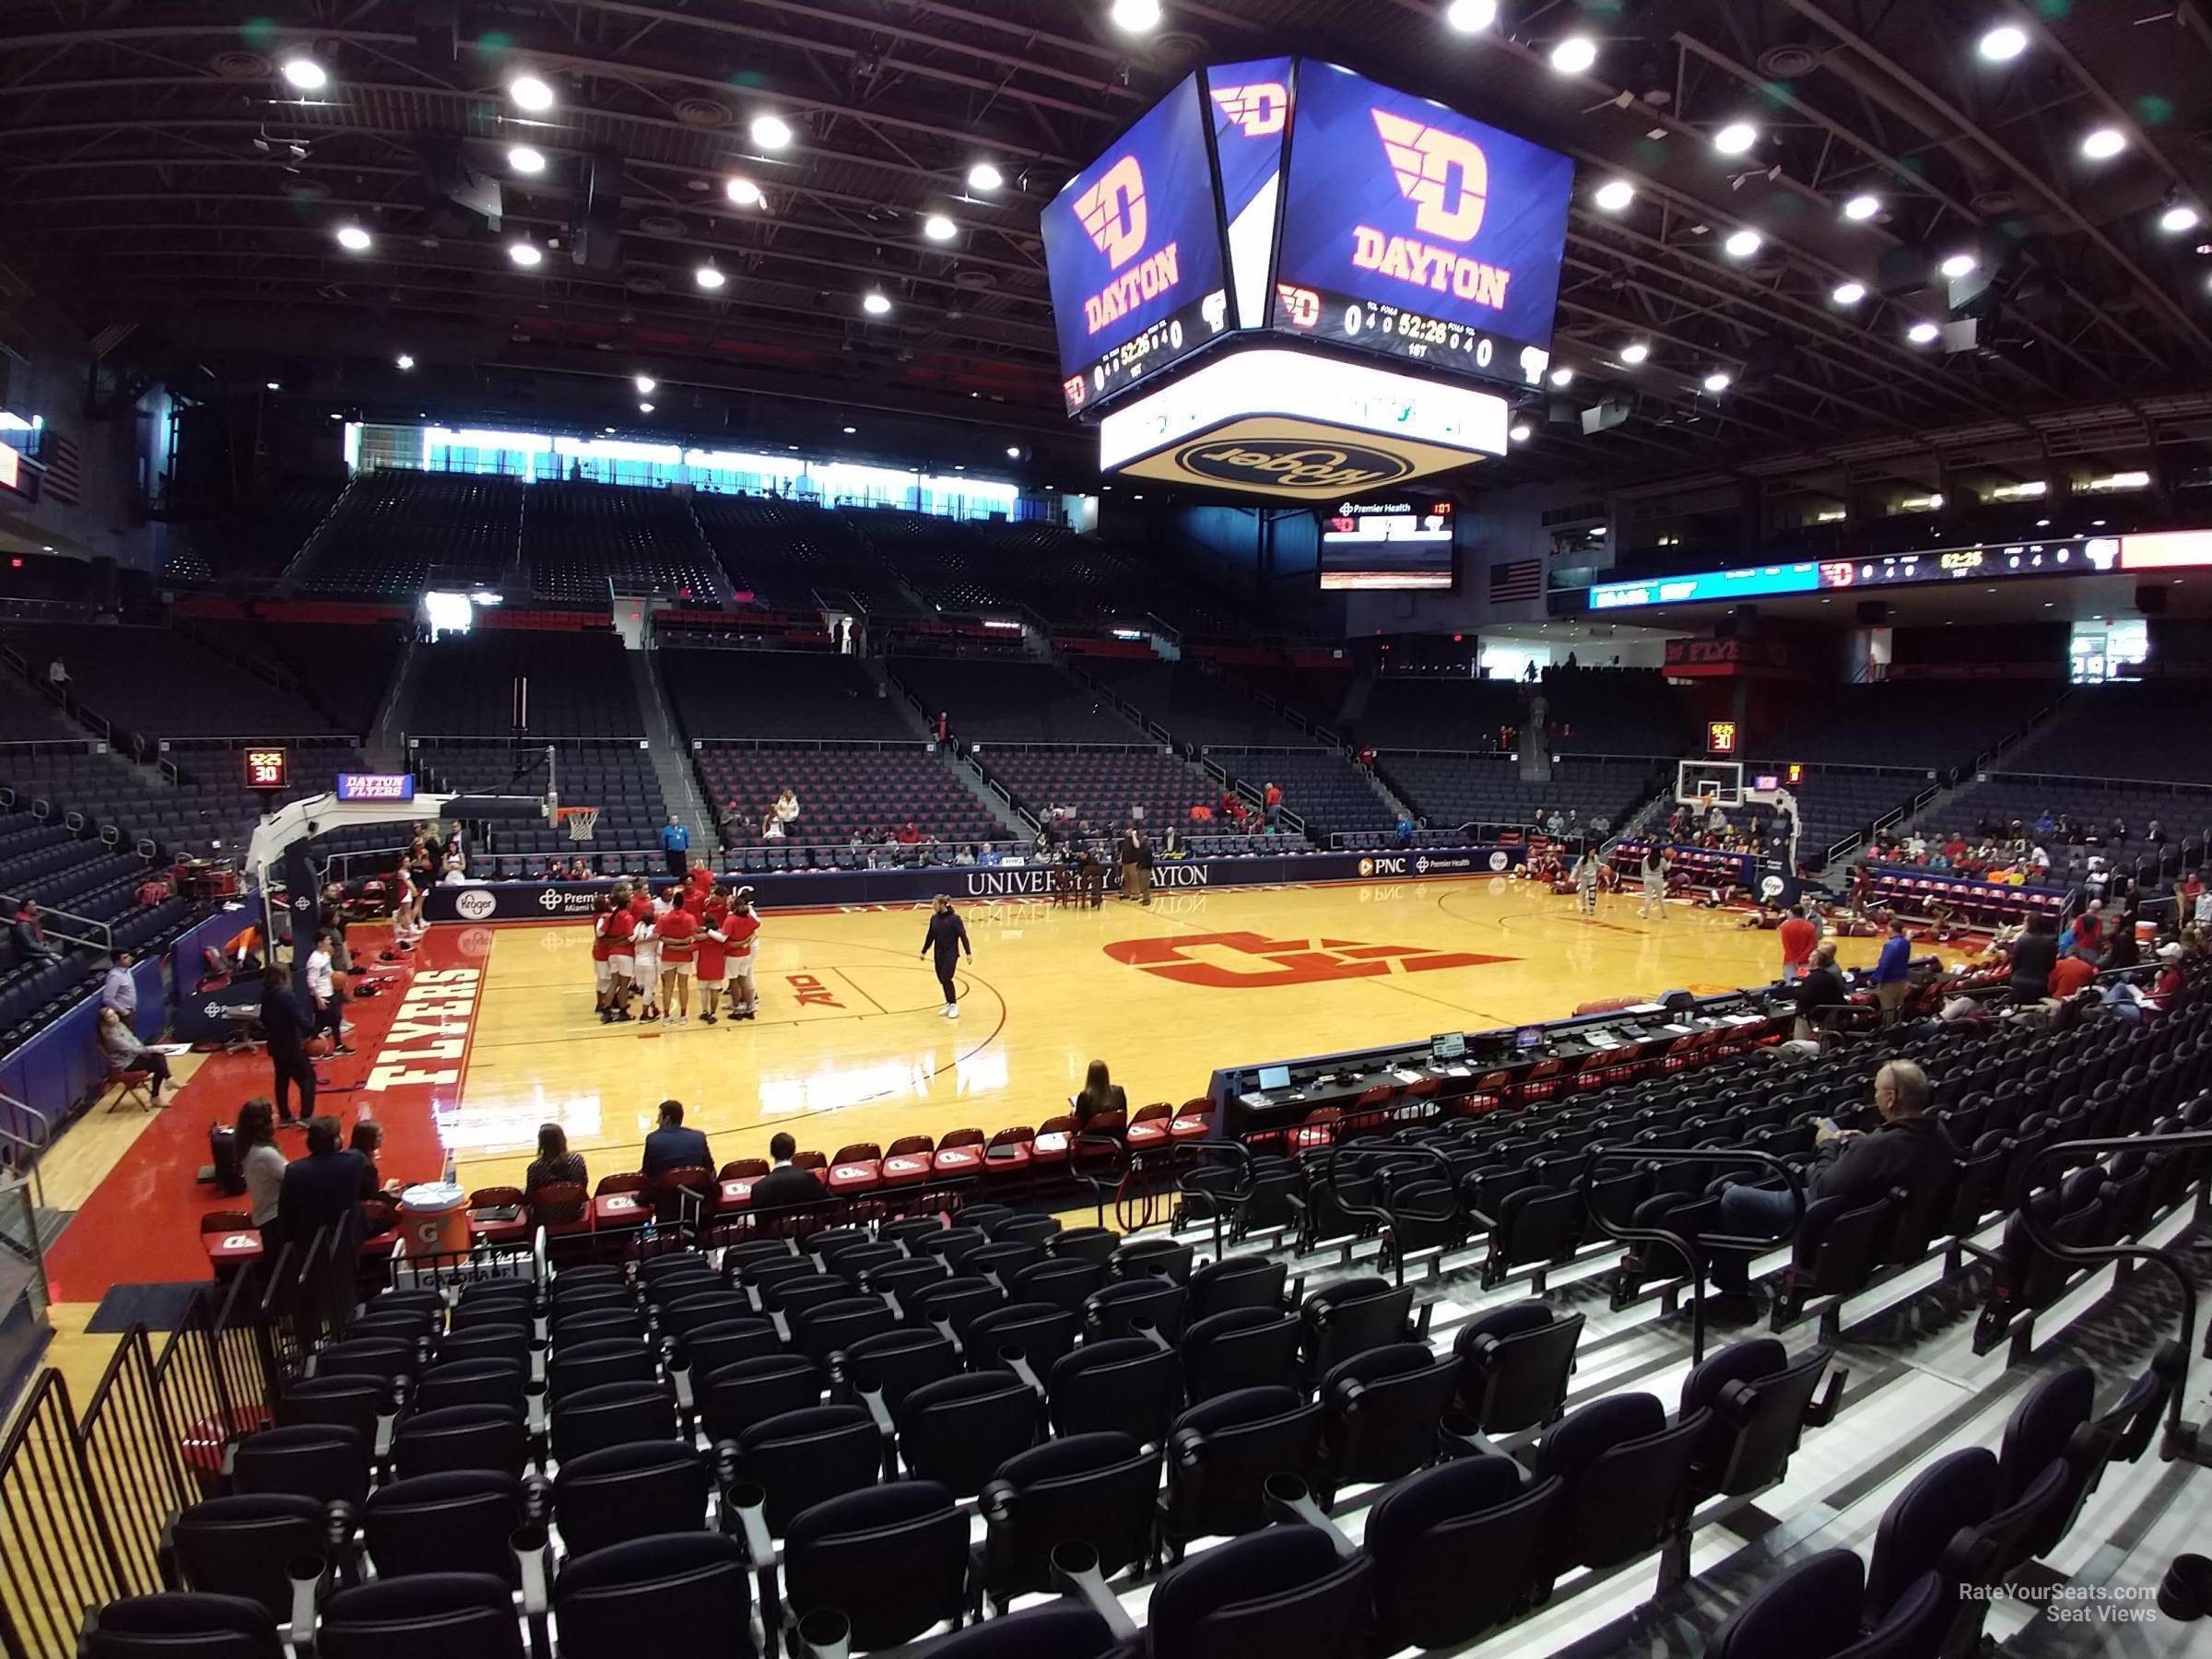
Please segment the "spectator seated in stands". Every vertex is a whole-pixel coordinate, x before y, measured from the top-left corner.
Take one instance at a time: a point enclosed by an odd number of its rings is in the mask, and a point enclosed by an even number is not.
[[[700,1130],[684,1127],[684,1109],[680,1101],[665,1099],[659,1107],[658,1126],[646,1136],[641,1171],[651,1182],[674,1170],[693,1168],[714,1169],[706,1135]]]
[[[18,911],[11,930],[18,959],[27,963],[51,963],[59,959],[59,953],[45,935],[36,901],[26,899]]]
[[[161,1092],[171,1079],[167,1056],[147,1046],[113,1006],[102,1006],[99,1014],[97,1041],[112,1071],[120,1073],[147,1073],[151,1079],[147,1096],[154,1105],[160,1104]]]
[[[1874,1100],[1882,1125],[1870,1133],[1837,1127],[1824,1121],[1817,1135],[1815,1159],[1805,1192],[1805,1204],[1830,1197],[1873,1197],[1901,1187],[1912,1200],[1948,1178],[1953,1157],[1937,1124],[1924,1114],[1932,1094],[1928,1077],[1916,1061],[1896,1060],[1884,1064],[1874,1078]],[[1723,1233],[1744,1237],[1776,1237],[1796,1216],[1795,1202],[1787,1191],[1736,1182],[1723,1189],[1718,1216]],[[1750,1253],[1741,1251],[1715,1251],[1711,1277],[1724,1294],[1747,1295]]]
[[[754,1211],[798,1207],[826,1202],[830,1193],[816,1171],[794,1167],[794,1160],[797,1150],[795,1140],[788,1132],[779,1132],[770,1140],[771,1171],[755,1183],[749,1196],[749,1207]]]
[[[524,1185],[525,1200],[534,1198],[540,1188],[551,1185],[588,1185],[588,1170],[582,1156],[569,1149],[563,1126],[549,1122],[540,1126],[537,1141],[537,1156],[526,1168]]]

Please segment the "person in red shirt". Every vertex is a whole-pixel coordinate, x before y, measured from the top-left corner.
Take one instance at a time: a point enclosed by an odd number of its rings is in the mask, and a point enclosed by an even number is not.
[[[900,844],[911,846],[918,844],[923,838],[915,821],[909,819],[899,831],[896,838]]]
[[[2077,951],[2088,959],[2092,968],[2100,958],[2104,943],[2100,900],[2091,900],[2076,920],[2074,928]]]
[[[686,905],[696,912],[703,909],[705,899],[714,891],[714,875],[705,859],[693,861],[687,878]]]
[[[685,906],[683,889],[672,886],[666,893],[670,907],[659,919],[656,929],[660,942],[662,960],[662,1003],[671,1024],[688,1024],[691,985],[695,976],[697,937],[700,930],[700,915]]]
[[[610,894],[602,896],[594,920],[592,951],[595,993],[595,1006],[602,1023],[610,1023],[610,1010],[614,975],[611,959],[614,941],[608,936],[608,924],[616,910],[615,901]]]
[[[702,1007],[701,1023],[711,1025],[717,1023],[723,983],[727,973],[725,942],[721,931],[728,916],[727,903],[718,889],[708,888],[699,908],[700,927],[698,936],[697,971]]]
[[[757,999],[754,976],[755,955],[760,923],[751,907],[751,887],[740,887],[735,893],[728,914],[720,929],[726,959],[727,988],[732,1019],[751,1020],[757,1017]]]
[[[2074,952],[2058,959],[2050,972],[2048,983],[2049,994],[2062,1001],[2073,995],[2095,980],[2097,969],[2083,946],[2077,944]]]
[[[1781,923],[1778,931],[1783,955],[1782,984],[1794,984],[1803,975],[1818,938],[1818,929],[1801,908],[1793,912]]]
[[[632,1018],[629,1005],[635,989],[637,968],[633,950],[637,921],[627,887],[618,883],[609,893],[609,911],[598,930],[606,942],[609,974],[608,999],[601,1013],[602,1024],[627,1021]]]
[[[1265,784],[1263,796],[1265,822],[1271,826],[1277,824],[1283,796],[1279,787],[1270,780]]]

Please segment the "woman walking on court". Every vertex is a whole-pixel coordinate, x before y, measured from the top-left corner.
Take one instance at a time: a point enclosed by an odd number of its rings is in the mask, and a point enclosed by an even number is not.
[[[935,971],[944,994],[943,1017],[957,1019],[959,1011],[954,973],[963,949],[972,960],[972,948],[961,919],[953,912],[948,897],[940,894],[935,900],[922,955],[935,954]]]

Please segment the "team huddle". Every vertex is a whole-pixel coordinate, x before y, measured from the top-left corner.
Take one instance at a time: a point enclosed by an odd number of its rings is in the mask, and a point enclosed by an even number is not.
[[[593,954],[598,1014],[602,1024],[632,1020],[688,1023],[693,982],[699,982],[701,1023],[717,1024],[726,992],[728,1017],[734,1020],[753,1020],[757,1011],[754,970],[756,941],[761,924],[751,905],[749,886],[724,895],[705,863],[694,863],[686,880],[654,894],[649,886],[619,881],[603,900],[594,920]],[[643,1006],[633,1016],[631,1004],[641,995]]]

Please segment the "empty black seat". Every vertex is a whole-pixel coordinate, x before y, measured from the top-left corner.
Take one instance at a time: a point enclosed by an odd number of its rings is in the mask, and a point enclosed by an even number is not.
[[[1323,1378],[1318,1394],[1328,1414],[1325,1445],[1334,1485],[1392,1481],[1434,1462],[1440,1453],[1439,1423],[1453,1403],[1457,1386],[1457,1361],[1438,1356],[1425,1344],[1413,1343],[1371,1349],[1341,1361]]]
[[[1104,1431],[1122,1432],[1147,1446],[1163,1442],[1181,1392],[1176,1353],[1142,1337],[1124,1337],[1086,1344],[1062,1358],[1052,1369],[1047,1385],[1053,1430],[1063,1436]]]
[[[900,1455],[909,1472],[922,1480],[938,1483],[957,1496],[974,1496],[1005,1461],[1033,1444],[1038,1436],[1040,1406],[1034,1393],[1019,1379],[1006,1372],[993,1371],[953,1377],[924,1384],[910,1393],[896,1413]]]
[[[735,1538],[703,1532],[649,1536],[614,1544],[568,1560],[556,1582],[552,1599],[564,1659],[634,1659],[646,1631],[654,1651],[749,1658],[752,1653],[750,1578],[745,1547]]]
[[[284,1659],[288,1650],[278,1641],[275,1620],[257,1601],[235,1595],[189,1593],[166,1593],[119,1599],[98,1608],[88,1622],[80,1648],[86,1659]]]
[[[579,1556],[635,1537],[700,1530],[704,1525],[712,1477],[704,1456],[697,1448],[669,1438],[606,1446],[563,1463],[554,1483],[554,1510],[569,1555]]]
[[[1563,1410],[1575,1348],[1584,1324],[1584,1314],[1560,1312],[1541,1300],[1527,1300],[1484,1311],[1466,1322],[1454,1340],[1454,1352],[1461,1363],[1459,1404],[1484,1434],[1505,1434],[1555,1421]]]
[[[1147,1609],[1147,1642],[1152,1659],[1332,1659],[1359,1651],[1368,1611],[1371,1566],[1363,1556],[1338,1557],[1328,1535],[1314,1526],[1284,1525],[1211,1549],[1173,1570],[1155,1590]]]
[[[279,1624],[291,1618],[294,1594],[287,1567],[295,1557],[320,1558],[327,1548],[328,1518],[324,1505],[312,1497],[287,1492],[218,1497],[190,1505],[171,1521],[164,1538],[184,1588],[217,1595],[245,1598],[261,1606]]]
[[[522,1659],[521,1627],[511,1604],[509,1585],[499,1577],[467,1571],[449,1571],[379,1581],[339,1591],[326,1604],[315,1635],[315,1651],[328,1659],[386,1659],[402,1653],[418,1659]]]
[[[1444,1648],[1460,1646],[1513,1618],[1534,1600],[1546,1570],[1546,1545],[1556,1524],[1564,1488],[1556,1477],[1529,1482],[1516,1461],[1500,1455],[1461,1458],[1405,1478],[1383,1493],[1369,1512],[1363,1544],[1375,1567],[1374,1593],[1381,1634],[1387,1647]]]
[[[380,1579],[449,1572],[488,1575],[509,1589],[519,1584],[519,1570],[509,1540],[525,1521],[524,1491],[519,1477],[502,1472],[461,1470],[413,1477],[381,1486],[371,1497],[363,1512],[362,1528],[368,1552]]]
[[[1144,1559],[1149,1547],[1162,1459],[1157,1451],[1147,1453],[1124,1433],[1093,1433],[1064,1437],[1018,1454],[1006,1462],[981,1493],[980,1509],[990,1527],[982,1556],[984,1589],[1002,1612],[1015,1594],[1053,1592],[1052,1552],[1064,1543],[1084,1543],[1095,1553],[1099,1573],[1107,1579]]]
[[[1177,1418],[1170,1434],[1167,1495],[1161,1520],[1162,1537],[1179,1557],[1182,1543],[1195,1536],[1240,1534],[1267,1524],[1263,1488],[1270,1475],[1311,1476],[1318,1465],[1323,1420],[1322,1406],[1303,1401],[1296,1390],[1281,1387],[1257,1387],[1220,1395],[1188,1408]]]
[[[785,1600],[801,1620],[819,1612],[840,1613],[848,1623],[851,1649],[863,1652],[907,1641],[945,1619],[959,1620],[966,1605],[970,1524],[945,1488],[924,1478],[871,1488],[815,1505],[795,1519],[785,1546]]]
[[[1193,1403],[1247,1387],[1292,1385],[1296,1382],[1304,1329],[1299,1318],[1278,1308],[1253,1306],[1225,1310],[1193,1323],[1184,1333],[1179,1347],[1189,1400]]]
[[[1656,1548],[1687,1512],[1689,1465],[1710,1426],[1710,1415],[1700,1411],[1669,1426],[1662,1403],[1647,1393],[1629,1393],[1594,1400],[1568,1414],[1538,1442],[1532,1469],[1539,1478],[1557,1476],[1563,1483],[1561,1524],[1555,1536],[1554,1569],[1609,1567]]]
[[[1692,1487],[1700,1498],[1720,1493],[1741,1496],[1781,1478],[1815,1405],[1815,1396],[1832,1356],[1827,1347],[1816,1347],[1793,1359],[1773,1337],[1759,1337],[1735,1343],[1706,1358],[1685,1379],[1679,1415],[1710,1410],[1712,1418],[1707,1438],[1693,1462]]]

